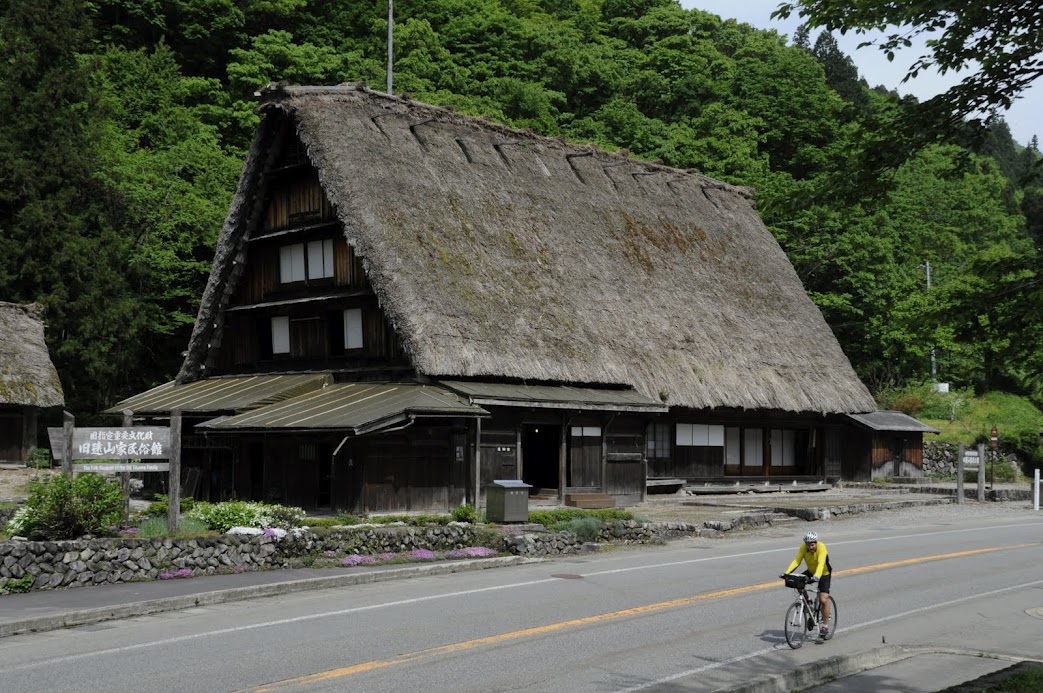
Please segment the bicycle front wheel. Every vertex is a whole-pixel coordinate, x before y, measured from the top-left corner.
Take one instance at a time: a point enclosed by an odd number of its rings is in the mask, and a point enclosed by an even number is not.
[[[804,605],[798,600],[789,607],[786,613],[784,628],[785,636],[787,644],[793,649],[797,649],[801,647],[808,634]]]

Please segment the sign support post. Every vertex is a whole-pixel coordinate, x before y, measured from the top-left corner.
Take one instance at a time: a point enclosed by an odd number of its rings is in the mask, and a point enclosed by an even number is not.
[[[62,460],[62,472],[65,477],[71,480],[73,476],[72,459],[74,427],[75,417],[67,411],[63,413],[63,448],[64,454]]]
[[[168,490],[169,494],[168,521],[168,531],[170,535],[175,535],[178,531],[180,516],[180,499],[181,433],[182,423],[180,409],[171,412],[170,427],[169,478]]]
[[[130,472],[121,472],[119,476],[121,489],[123,493],[123,499],[124,503],[123,512],[123,524],[125,525],[129,522],[130,504],[130,495],[131,491],[130,484]],[[123,420],[122,422],[124,427],[133,427],[133,412],[128,409],[122,410]]]
[[[977,483],[977,500],[980,502],[984,502],[985,496],[985,480],[984,476],[985,466],[985,446],[983,442],[978,445],[978,453],[979,457]]]
[[[990,443],[993,451],[992,460],[990,464],[990,488],[995,489],[994,474],[994,470],[996,459],[996,453],[998,446],[998,433],[997,426],[994,424],[991,430],[990,437]]]

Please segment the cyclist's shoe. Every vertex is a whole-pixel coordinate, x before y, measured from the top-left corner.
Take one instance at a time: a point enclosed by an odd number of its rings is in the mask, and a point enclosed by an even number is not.
[[[830,631],[828,625],[823,624],[820,628],[819,632],[821,639],[828,639],[830,636]]]
[[[813,630],[815,626],[815,622],[813,618],[812,617],[808,617],[806,623],[806,627],[808,631],[809,631]]]

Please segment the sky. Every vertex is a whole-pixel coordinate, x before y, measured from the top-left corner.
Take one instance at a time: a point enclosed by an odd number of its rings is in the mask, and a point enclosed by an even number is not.
[[[873,36],[849,33],[845,36],[835,35],[839,48],[852,58],[861,75],[871,87],[882,85],[903,95],[912,94],[922,101],[948,89],[956,80],[954,75],[924,74],[906,83],[900,83],[911,64],[926,51],[920,45],[898,53],[893,62],[888,62],[883,52],[875,47],[857,48],[858,44]],[[732,18],[761,29],[773,29],[791,40],[801,20],[795,15],[784,21],[772,20],[769,15],[778,8],[781,0],[679,0],[685,9],[699,8],[725,18]],[[1043,83],[1038,83],[1023,93],[1010,109],[1001,113],[1011,130],[1014,140],[1021,145],[1027,145],[1033,136],[1038,135],[1043,141],[1043,129],[1040,125],[1040,116],[1043,112]],[[812,45],[818,31],[812,33]]]

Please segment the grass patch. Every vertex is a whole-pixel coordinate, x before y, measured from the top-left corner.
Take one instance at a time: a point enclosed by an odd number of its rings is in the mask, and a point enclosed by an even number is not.
[[[565,508],[541,511],[533,511],[529,513],[529,521],[542,525],[552,531],[570,529],[566,526],[572,521],[587,518],[594,518],[600,522],[611,522],[617,520],[630,520],[634,519],[633,513],[625,510],[613,508],[588,510],[576,508]]]
[[[1043,663],[1025,661],[969,682],[945,689],[941,693],[1037,693],[1043,689]]]
[[[167,517],[152,516],[143,518],[134,532],[126,530],[121,533],[125,536],[134,536],[145,538],[165,537],[170,536]],[[179,522],[179,530],[175,536],[184,537],[205,535],[209,533],[207,525],[200,521],[192,518],[182,517]]]

